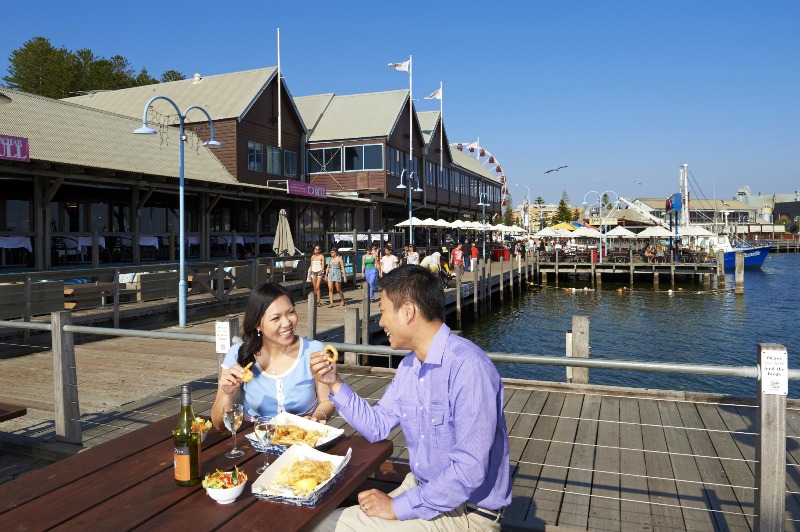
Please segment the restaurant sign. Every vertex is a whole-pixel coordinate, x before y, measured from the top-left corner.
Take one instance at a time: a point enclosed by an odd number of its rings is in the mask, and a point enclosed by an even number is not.
[[[22,162],[29,162],[29,140],[26,138],[4,135],[0,134],[0,159]]]
[[[309,184],[291,180],[287,180],[287,193],[291,194],[325,199],[327,196],[327,190],[325,186]]]

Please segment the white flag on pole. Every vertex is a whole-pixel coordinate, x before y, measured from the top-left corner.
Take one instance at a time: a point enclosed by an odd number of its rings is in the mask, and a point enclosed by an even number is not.
[[[403,62],[397,63],[389,63],[388,66],[395,69],[399,71],[402,71],[409,72],[410,60],[408,60]]]
[[[427,99],[437,99],[441,100],[442,98],[442,88],[440,87],[433,92],[424,98]]]

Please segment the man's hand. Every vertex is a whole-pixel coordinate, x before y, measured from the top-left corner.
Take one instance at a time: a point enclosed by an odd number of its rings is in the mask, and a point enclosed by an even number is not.
[[[376,489],[372,489],[358,493],[359,506],[362,512],[369,516],[389,520],[396,520],[397,518],[392,505],[392,498],[386,494]]]
[[[315,379],[320,382],[329,386],[334,394],[338,391],[342,383],[341,378],[338,376],[335,362],[331,362],[322,352],[316,352],[311,354],[310,361],[310,368]]]

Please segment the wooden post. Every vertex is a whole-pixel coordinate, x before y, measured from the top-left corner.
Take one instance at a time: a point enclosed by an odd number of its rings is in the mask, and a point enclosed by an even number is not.
[[[705,273],[707,274],[703,274],[702,279],[703,277],[703,285],[704,289],[709,289],[710,285],[710,280],[711,274]]]
[[[259,266],[258,258],[254,256],[254,257],[251,261],[251,291],[255,289],[259,284]]]
[[[461,311],[461,276],[460,267],[456,266],[456,320],[457,326],[459,330],[462,328]]]
[[[361,336],[361,343],[368,346],[370,337],[369,334],[370,306],[369,285],[365,276],[362,288],[363,295],[362,302],[362,314],[361,327],[362,331]]]
[[[724,251],[720,250],[717,253],[717,284],[718,288],[725,288],[724,262]]]
[[[501,306],[504,301],[504,256],[501,254],[499,264],[500,269],[499,282],[499,295]]]
[[[488,312],[491,312],[492,302],[492,263],[491,259],[486,259],[486,267],[489,271],[485,271],[484,278],[485,276],[485,291],[486,303]]]
[[[315,338],[317,330],[317,304],[316,293],[312,290],[307,297],[307,338]]]
[[[237,231],[234,230],[232,234],[230,247],[231,245],[231,256],[233,261],[234,261],[238,260],[237,237]]]
[[[120,316],[120,285],[119,278],[120,274],[119,269],[114,269],[114,285],[113,308],[113,320],[114,328],[119,328]]]
[[[556,249],[554,252],[555,261],[554,268],[555,285],[558,286],[559,282],[559,268],[560,254],[560,250]]]
[[[735,286],[734,293],[738,295],[744,294],[744,252],[735,252]]]
[[[541,271],[541,284],[543,287],[547,286],[548,282],[548,272],[545,271]]]
[[[788,390],[788,357],[786,348],[779,344],[759,343],[757,356],[760,372],[757,394],[758,412],[756,424],[757,431],[755,477],[756,485],[754,531],[784,531],[786,455],[786,397]]]
[[[63,331],[63,325],[72,325],[72,317],[70,311],[51,312],[51,334],[52,340],[56,436],[58,441],[80,445],[82,444],[80,413],[78,395],[78,388],[73,333]]]
[[[31,322],[32,308],[32,280],[30,274],[25,275],[24,298],[24,322]],[[23,329],[23,345],[30,345],[30,329]]]
[[[168,234],[168,258],[170,262],[174,262],[176,260],[175,251],[175,235],[173,230],[170,230]],[[189,247],[187,242],[184,242],[185,250],[185,255],[188,259],[189,253]]]
[[[658,289],[660,280],[659,278],[659,274],[656,270],[654,265],[653,268],[653,284],[655,289]]]
[[[631,286],[631,290],[633,288],[634,280],[634,268],[633,249],[629,249],[629,267],[630,273],[629,278],[629,282]]]
[[[479,296],[479,277],[478,273],[479,269],[479,265],[477,261],[473,261],[472,264],[473,289],[473,315],[476,320],[480,312],[479,311],[478,306],[480,301]]]
[[[589,358],[590,354],[589,333],[589,318],[585,316],[573,316],[572,329],[572,357],[579,358]],[[573,379],[572,383],[581,384],[589,384],[589,372],[588,368],[576,368],[572,369]]]
[[[572,331],[571,329],[566,332],[565,339],[565,352],[567,358],[572,357]],[[574,368],[570,366],[566,366],[566,383],[573,383],[573,370]]]
[[[675,269],[674,256],[671,252],[670,257],[670,274],[671,286],[674,290],[675,286]]]
[[[97,230],[92,232],[92,244],[91,248],[92,258],[92,267],[95,269],[99,268],[99,259],[100,255],[99,250],[99,234]]]
[[[217,298],[220,302],[224,300],[224,296],[225,288],[224,290],[225,282],[225,277],[226,273],[224,267],[225,262],[218,262],[217,265],[216,277],[217,285],[216,289],[217,293]]]
[[[359,309],[355,307],[345,307],[344,328],[344,343],[349,344],[360,344],[359,337],[360,333],[359,324]],[[359,365],[358,353],[350,352],[344,352],[344,364]]]
[[[599,288],[600,290],[602,283],[602,273],[600,270],[596,270],[594,278],[595,280],[595,284],[598,290]]]
[[[215,321],[216,348],[216,352],[218,356],[218,378],[221,373],[221,367],[225,357],[231,346],[241,341],[239,330],[239,319],[235,317],[233,318],[221,319]]]

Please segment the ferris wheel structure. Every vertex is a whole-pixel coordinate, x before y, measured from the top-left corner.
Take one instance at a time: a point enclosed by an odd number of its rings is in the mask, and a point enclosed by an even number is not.
[[[506,207],[509,196],[506,177],[500,162],[491,152],[480,145],[480,139],[471,143],[458,142],[450,144],[450,147],[458,150],[473,157],[489,170],[495,173],[500,174],[499,179],[502,186],[501,195],[501,207]]]

